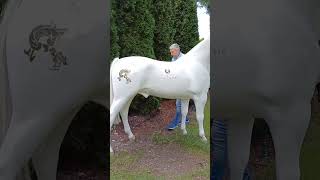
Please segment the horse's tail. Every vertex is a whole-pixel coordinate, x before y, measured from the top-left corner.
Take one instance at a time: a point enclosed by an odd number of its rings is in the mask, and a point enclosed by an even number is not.
[[[4,6],[3,11],[0,16],[0,144],[1,144],[4,137],[9,126],[11,118],[11,102],[9,90],[9,83],[8,76],[7,63],[6,48],[6,44],[7,30],[10,18],[12,17],[16,9],[19,7],[21,0],[9,0]]]
[[[114,63],[118,60],[119,60],[118,56],[117,58],[114,58],[111,64],[110,69],[110,109],[111,111],[111,107],[113,100],[113,96],[114,98],[113,93],[113,86],[112,75],[112,71]],[[116,116],[115,122],[114,120],[114,124],[117,124],[121,122],[121,120],[119,114]]]

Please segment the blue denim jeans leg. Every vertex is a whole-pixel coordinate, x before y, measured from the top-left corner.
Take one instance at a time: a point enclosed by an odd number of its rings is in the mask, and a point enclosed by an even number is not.
[[[211,130],[213,133],[213,144],[212,142],[213,148],[212,146],[213,154],[213,161],[212,168],[211,179],[216,180],[222,180],[224,177],[226,173],[227,163],[227,136],[226,125],[223,121],[217,120],[213,120],[213,126]]]
[[[228,160],[227,153],[228,149],[227,142],[227,126],[226,121],[218,120],[211,120],[213,121],[211,129],[213,138],[212,139],[213,143],[212,141],[213,160],[211,168],[211,180],[221,180],[225,179],[227,173],[228,165]],[[244,173],[243,180],[250,180],[250,174],[248,166],[247,166]]]

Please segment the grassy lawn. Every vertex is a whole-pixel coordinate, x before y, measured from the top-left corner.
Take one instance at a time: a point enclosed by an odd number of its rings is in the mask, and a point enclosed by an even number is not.
[[[110,160],[110,171],[111,175],[110,178],[112,179],[127,180],[134,180],[138,179],[141,180],[145,180],[162,179],[161,177],[157,177],[151,174],[150,170],[146,169],[135,169],[134,167],[137,161],[143,156],[143,152],[142,151],[140,152],[132,153],[130,154],[126,152],[122,152],[116,155],[117,156],[112,156]]]
[[[320,162],[320,113],[314,113],[313,119],[310,123],[308,131],[306,135],[302,149],[300,160],[301,160],[300,167],[301,165],[302,176],[301,180],[311,180],[320,179],[319,167],[318,163]]]
[[[173,143],[178,144],[186,151],[197,156],[205,157],[208,160],[206,165],[199,169],[191,170],[185,174],[174,177],[174,179],[193,179],[196,177],[200,177],[204,179],[209,179],[210,173],[210,108],[210,102],[208,101],[205,108],[205,118],[204,123],[205,131],[208,142],[206,143],[202,142],[198,134],[199,133],[198,126],[194,115],[192,118],[190,124],[187,125],[188,134],[183,136],[180,128],[173,132],[173,134],[167,135],[162,135],[158,132],[155,132],[152,136],[152,141],[156,144],[164,145],[169,143]],[[144,152],[143,150],[133,153],[121,152],[111,157],[110,167],[111,173],[111,179],[123,179],[127,180],[140,179],[138,180],[166,179],[165,177],[157,176],[153,174],[150,168],[146,167],[141,168],[137,168],[137,162],[144,156]]]
[[[188,134],[183,136],[182,132],[179,127],[172,135],[168,136],[164,136],[157,132],[153,134],[153,141],[158,144],[164,144],[173,142],[177,143],[181,145],[188,150],[189,150],[195,153],[207,154],[209,158],[210,154],[210,101],[207,101],[207,103],[205,107],[204,127],[206,136],[208,140],[208,142],[206,143],[202,142],[198,134],[199,134],[199,130],[197,122],[195,118],[195,116],[191,119],[190,124],[187,125],[187,130]]]

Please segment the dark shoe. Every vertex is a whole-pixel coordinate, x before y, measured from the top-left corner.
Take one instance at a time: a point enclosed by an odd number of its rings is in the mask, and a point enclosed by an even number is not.
[[[186,123],[187,125],[190,121],[187,115],[186,117]]]
[[[180,113],[176,113],[175,117],[174,117],[167,127],[168,130],[172,130],[178,127],[179,123],[180,125],[179,121],[181,118],[179,117],[181,117]]]

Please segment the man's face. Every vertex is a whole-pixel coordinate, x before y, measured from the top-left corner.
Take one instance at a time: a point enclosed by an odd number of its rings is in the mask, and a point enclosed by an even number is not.
[[[179,55],[180,51],[178,48],[172,48],[174,49],[170,49],[170,53],[172,57],[177,57]]]

